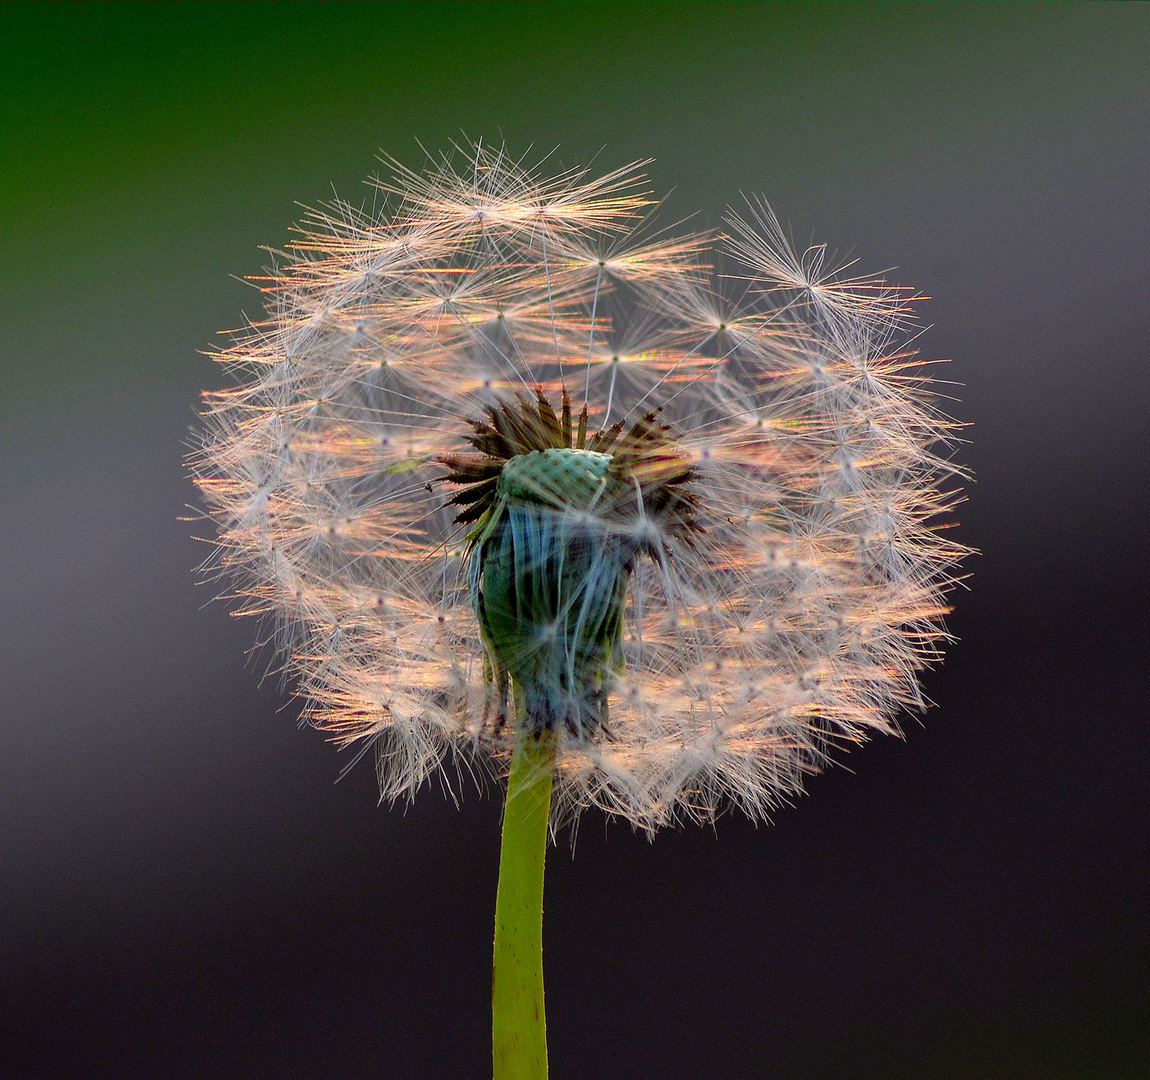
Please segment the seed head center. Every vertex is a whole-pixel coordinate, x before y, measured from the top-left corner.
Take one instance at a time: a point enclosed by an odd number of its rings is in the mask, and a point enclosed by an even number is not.
[[[506,462],[497,482],[497,492],[510,501],[540,504],[557,509],[591,510],[604,494],[613,495],[620,482],[610,474],[611,455],[582,449],[551,448],[517,455]]]

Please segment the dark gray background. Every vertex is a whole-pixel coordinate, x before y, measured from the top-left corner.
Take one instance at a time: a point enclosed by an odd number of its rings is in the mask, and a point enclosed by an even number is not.
[[[1115,1078],[1147,1075],[1147,646],[1150,394],[1147,347],[1150,146],[1149,9],[1143,4],[38,5],[6,3],[0,13],[3,162],[0,166],[0,586],[0,1070],[8,1077],[480,1077],[488,1074],[489,951],[498,841],[499,801],[469,792],[460,809],[431,789],[410,808],[377,808],[369,764],[333,786],[343,760],[314,732],[295,730],[296,705],[244,657],[255,633],[196,587],[181,454],[199,390],[221,378],[199,351],[256,302],[237,276],[260,270],[259,243],[282,244],[302,202],[354,193],[380,147],[411,164],[461,131],[613,166],[647,154],[670,220],[696,211],[711,225],[742,190],[765,192],[798,237],[823,239],[931,295],[924,352],[953,358],[957,417],[972,424],[961,458],[978,476],[960,516],[960,539],[981,549],[949,625],[960,640],[925,683],[937,707],[810,784],[810,795],[758,830],[735,818],[646,840],[594,817],[549,859],[546,932],[549,1029],[556,1078]]]

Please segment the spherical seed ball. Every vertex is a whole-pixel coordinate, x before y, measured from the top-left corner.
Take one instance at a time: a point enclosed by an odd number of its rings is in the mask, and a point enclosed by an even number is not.
[[[342,202],[314,213],[264,282],[268,315],[218,356],[238,376],[234,388],[209,395],[194,468],[219,539],[210,567],[229,578],[244,610],[267,618],[270,642],[307,702],[307,717],[342,745],[375,746],[383,796],[408,797],[451,755],[505,764],[518,721],[508,703],[511,684],[532,684],[534,713],[562,731],[556,791],[560,816],[596,805],[649,829],[680,816],[710,817],[732,802],[756,818],[794,792],[837,746],[892,727],[899,709],[922,704],[915,673],[938,655],[945,590],[961,551],[934,527],[955,501],[945,454],[953,425],[936,410],[920,360],[903,345],[910,319],[907,294],[878,280],[828,273],[823,247],[795,255],[765,204],[730,219],[730,236],[669,239],[644,227],[645,195],[634,167],[596,178],[578,170],[548,177],[497,148],[472,145],[416,173],[394,163],[384,210],[368,215]],[[707,278],[703,266],[732,258],[731,277]]]

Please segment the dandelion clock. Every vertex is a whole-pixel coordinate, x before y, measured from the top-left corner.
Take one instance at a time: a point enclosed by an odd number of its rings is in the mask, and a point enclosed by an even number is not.
[[[368,214],[340,201],[304,219],[296,240],[261,281],[267,312],[216,357],[236,376],[232,388],[208,394],[192,468],[218,535],[207,569],[226,580],[244,612],[258,615],[313,724],[342,746],[373,751],[383,798],[410,798],[437,769],[490,767],[507,784],[495,921],[493,1041],[496,1080],[546,1076],[542,948],[543,853],[554,826],[594,809],[646,830],[735,808],[760,819],[843,746],[894,728],[900,710],[923,705],[916,674],[940,654],[945,593],[962,550],[937,528],[956,498],[947,451],[955,425],[937,410],[921,360],[908,348],[913,296],[876,278],[849,276],[826,264],[823,246],[796,252],[765,202],[729,214],[724,234],[671,237],[652,226],[639,164],[596,178],[584,169],[555,173],[479,143],[461,147],[417,172],[391,161],[384,210]]]

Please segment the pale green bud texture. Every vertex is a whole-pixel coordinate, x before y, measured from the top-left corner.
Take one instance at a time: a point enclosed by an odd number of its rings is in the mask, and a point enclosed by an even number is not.
[[[613,505],[626,493],[623,484],[609,473],[610,455],[575,449],[551,449],[519,455],[507,462],[498,480],[496,510],[479,541],[474,557],[473,602],[499,678],[509,675],[523,695],[527,726],[536,730],[562,725],[579,734],[606,722],[606,698],[613,672],[619,668],[627,582],[637,545],[594,514],[598,504]]]

